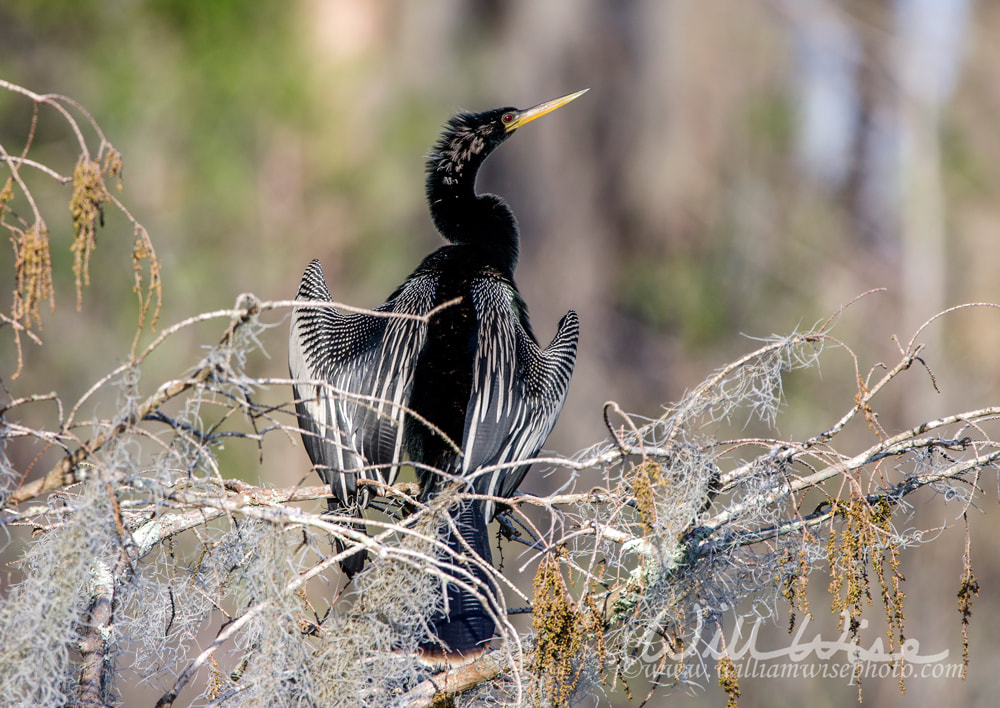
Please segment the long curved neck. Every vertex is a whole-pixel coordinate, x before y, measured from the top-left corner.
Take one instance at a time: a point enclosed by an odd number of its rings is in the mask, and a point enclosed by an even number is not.
[[[481,165],[493,149],[475,134],[450,133],[445,135],[428,158],[426,192],[432,220],[443,237],[455,244],[475,246],[488,254],[495,265],[512,275],[517,263],[519,248],[518,226],[512,211],[500,197],[491,194],[477,195],[475,191],[476,176]]]

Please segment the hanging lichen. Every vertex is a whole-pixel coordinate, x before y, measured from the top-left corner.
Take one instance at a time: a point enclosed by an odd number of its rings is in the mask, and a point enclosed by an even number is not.
[[[644,532],[647,534],[651,533],[657,520],[656,502],[657,498],[657,491],[664,483],[661,466],[653,461],[635,465],[627,479],[636,502]]]
[[[812,566],[806,554],[806,547],[817,543],[814,535],[808,531],[804,531],[801,545],[796,553],[790,549],[784,552],[781,559],[781,567],[788,569],[791,565],[791,570],[786,570],[779,579],[782,597],[789,603],[789,635],[794,631],[798,612],[812,618],[807,595],[808,585],[808,575]]]
[[[834,515],[845,522],[845,528],[832,528],[827,545],[827,558],[832,576],[829,591],[832,598],[831,609],[842,616],[837,629],[843,629],[845,618],[850,638],[856,642],[861,628],[861,617],[864,605],[873,605],[869,569],[874,570],[885,613],[890,654],[902,647],[905,637],[903,603],[905,596],[901,588],[903,577],[900,570],[898,545],[891,523],[891,504],[883,498],[874,502],[858,497],[853,497],[848,501],[833,501]],[[861,699],[861,663],[854,670]],[[900,670],[900,692],[904,693],[903,674]]]
[[[962,681],[966,679],[969,661],[969,651],[968,628],[972,614],[973,598],[979,595],[979,584],[973,572],[971,560],[968,521],[967,516],[965,520],[966,546],[963,556],[963,567],[959,591],[957,593],[959,609],[961,617],[963,655],[962,668]]]
[[[724,655],[719,658],[717,665],[718,683],[728,697],[726,708],[738,708],[738,699],[741,694],[738,678],[738,672],[731,657]]]
[[[69,207],[72,215],[74,239],[71,248],[74,255],[74,270],[77,298],[77,311],[82,307],[82,287],[90,285],[89,270],[90,257],[96,246],[96,231],[99,224],[103,226],[104,217],[103,206],[107,196],[100,165],[86,156],[81,156],[74,170],[73,179],[73,191]]]
[[[540,697],[553,706],[566,705],[581,681],[583,665],[583,651],[590,638],[594,638],[596,654],[602,667],[605,659],[601,614],[595,604],[587,603],[581,608],[576,607],[560,568],[559,553],[549,553],[544,556],[536,572],[533,585],[533,625],[537,635],[537,640],[533,669],[540,682]]]
[[[48,231],[43,221],[22,229],[11,230],[15,259],[16,286],[13,295],[12,318],[29,329],[34,322],[41,326],[39,304],[47,299],[53,309],[54,303],[50,246]]]

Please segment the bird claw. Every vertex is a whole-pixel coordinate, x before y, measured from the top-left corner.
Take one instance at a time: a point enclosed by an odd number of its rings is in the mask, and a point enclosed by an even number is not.
[[[507,540],[520,540],[522,536],[521,532],[517,529],[513,521],[509,516],[509,512],[505,511],[498,513],[495,517],[499,524],[501,532]]]

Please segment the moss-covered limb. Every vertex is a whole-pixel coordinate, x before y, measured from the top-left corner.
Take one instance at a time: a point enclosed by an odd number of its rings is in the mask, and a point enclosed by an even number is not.
[[[79,482],[78,468],[81,462],[94,454],[109,441],[115,439],[158,409],[165,403],[208,381],[218,370],[220,362],[210,356],[205,358],[193,374],[186,378],[165,383],[151,396],[133,410],[129,412],[109,430],[100,432],[88,441],[82,442],[79,448],[64,458],[42,478],[23,485],[13,492],[10,498],[11,503],[17,504],[45,493]],[[218,346],[224,351],[231,344],[240,327],[255,318],[258,313],[258,304],[255,299],[246,302],[240,307],[238,302],[236,312]]]
[[[890,456],[898,457],[923,449],[945,448],[952,450],[964,450],[972,444],[971,438],[947,439],[936,437],[921,437],[928,431],[956,425],[973,424],[994,419],[1000,416],[1000,406],[992,406],[944,417],[927,422],[893,436],[835,464],[825,466],[808,475],[793,478],[783,487],[779,487],[762,495],[729,505],[702,525],[707,530],[721,528],[754,506],[772,504],[781,499],[810,488],[816,488],[828,480],[859,471],[875,462]],[[943,470],[939,470],[916,477],[926,483],[957,477],[976,468],[993,463],[1000,455],[995,451],[979,454],[973,459],[957,461]],[[801,446],[786,443],[775,455],[765,456],[765,461],[771,464],[786,464],[794,460],[802,451]],[[727,474],[730,486],[752,474],[753,462],[741,466],[739,470]],[[991,441],[985,441],[985,447],[996,447]]]
[[[114,596],[114,584],[111,572],[106,568],[95,569],[92,595],[86,621],[81,629],[80,650],[80,672],[77,688],[77,704],[82,707],[98,706],[103,707],[109,705],[110,688],[113,683],[111,650],[113,645],[111,640]]]
[[[474,661],[459,667],[446,670],[434,675],[420,683],[405,694],[396,705],[400,708],[431,708],[437,705],[446,705],[449,699],[485,683],[495,680],[512,670],[511,666],[503,660],[501,654],[493,652],[484,654]]]
[[[840,513],[838,508],[832,500],[819,505],[813,512],[798,515],[774,525],[734,533],[723,539],[712,539],[711,526],[699,528],[699,534],[696,538],[701,542],[694,552],[694,556],[707,556],[738,547],[755,544],[817,528],[821,526]],[[933,484],[948,481],[962,481],[968,474],[1000,462],[1000,450],[993,450],[963,460],[959,460],[937,469],[909,476],[889,489],[864,496],[865,502],[872,506],[886,503],[894,506],[900,504],[905,497]],[[900,447],[896,454],[901,455],[905,452],[912,452],[924,446],[923,441],[915,441],[912,448]]]

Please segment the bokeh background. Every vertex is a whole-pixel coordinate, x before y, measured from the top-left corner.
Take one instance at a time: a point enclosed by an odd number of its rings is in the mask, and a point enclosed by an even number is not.
[[[67,94],[88,108],[125,159],[123,200],[149,231],[163,264],[163,326],[204,311],[230,307],[242,291],[267,299],[291,298],[307,260],[320,257],[335,298],[360,306],[376,306],[439,241],[423,202],[423,160],[441,125],[454,110],[529,105],[588,86],[586,97],[523,130],[486,163],[479,190],[501,193],[522,223],[522,259],[516,275],[540,338],[548,339],[567,308],[580,313],[584,334],[569,400],[548,447],[568,455],[603,438],[601,405],[615,399],[624,409],[650,417],[762,337],[811,326],[870,288],[887,288],[850,306],[833,332],[859,354],[862,370],[896,358],[898,345],[934,314],[957,303],[1000,300],[997,278],[1000,177],[1000,4],[967,0],[648,0],[643,2],[454,0],[418,3],[361,0],[157,1],[5,0],[0,6],[0,77],[36,91]],[[128,355],[137,317],[130,272],[131,226],[109,209],[80,313],[75,312],[66,189],[33,174],[30,185],[49,210],[58,309],[44,315],[43,347],[28,346],[26,372],[6,384],[14,396],[56,390],[70,403]],[[995,404],[1000,396],[1000,312],[977,308],[940,320],[920,334],[940,391],[918,370],[881,402],[881,423],[890,430],[949,413]],[[990,479],[972,516],[973,558],[982,589],[972,629],[970,679],[913,680],[902,698],[893,679],[866,681],[864,699],[872,705],[991,704],[993,669],[1000,655],[996,481]],[[960,507],[929,495],[917,499],[912,524],[947,529],[930,545],[904,555],[909,632],[928,653],[962,654],[956,603],[962,548]],[[791,377],[778,436],[811,435],[827,428],[851,406],[856,388],[849,359],[832,353],[823,369]],[[295,441],[273,436],[263,450],[232,451],[225,474],[279,487],[301,481],[309,461]],[[858,694],[843,681],[744,680],[741,706],[854,705]],[[217,324],[184,331],[143,373],[148,389],[197,361],[201,345],[217,340]],[[31,156],[70,174],[75,158],[72,134],[45,110]],[[29,101],[0,90],[0,140],[12,154],[23,144],[32,113]],[[261,339],[267,353],[249,361],[254,375],[285,377],[285,322]],[[828,639],[837,636],[820,577],[813,584],[814,627]],[[703,693],[671,695],[671,705],[721,705],[723,694],[711,683]],[[0,257],[0,290],[7,308],[12,285],[9,255]],[[15,467],[29,469],[38,450],[13,449]],[[9,373],[14,350],[4,334],[0,354]],[[535,478],[525,488],[541,492],[560,480]],[[777,627],[771,646],[788,645]]]

